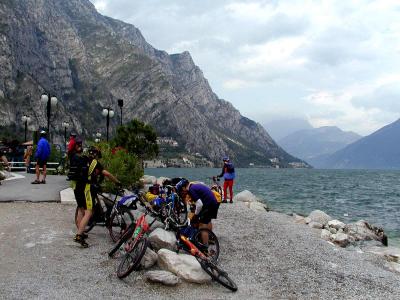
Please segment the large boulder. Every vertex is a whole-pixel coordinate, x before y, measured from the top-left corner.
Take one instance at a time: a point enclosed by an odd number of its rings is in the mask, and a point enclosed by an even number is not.
[[[322,229],[323,227],[323,225],[322,224],[317,222],[312,221],[307,225],[310,227],[316,229]]]
[[[166,271],[156,270],[158,271],[148,271],[148,272],[144,274],[144,278],[151,282],[154,282],[163,284],[169,286],[173,286],[177,285],[180,281],[179,277],[175,276],[173,273]]]
[[[293,212],[294,221],[295,223],[300,224],[306,224],[306,222],[305,217],[298,215],[294,213]]]
[[[142,268],[147,269],[151,268],[154,264],[156,264],[158,257],[157,253],[152,250],[148,247],[147,248],[145,254],[142,259],[140,265],[141,263]]]
[[[211,277],[202,269],[199,263],[194,256],[189,255],[185,254],[178,254],[167,249],[162,249],[158,251],[158,265],[163,269],[173,273],[179,277],[189,282],[198,283],[206,283],[211,281]]]
[[[392,247],[391,246],[387,247],[372,246],[372,247],[367,248],[363,249],[367,252],[369,252],[383,257],[387,260],[391,262],[400,263],[400,248]]]
[[[247,190],[245,190],[235,195],[233,199],[234,202],[260,202],[260,200],[253,194],[249,191]]]
[[[344,228],[346,224],[338,220],[332,220],[328,222],[328,227],[333,228],[337,230],[341,229],[345,229]]]
[[[259,211],[263,212],[268,211],[268,208],[266,204],[259,202],[246,202],[248,203],[247,205],[251,210],[255,211]]]
[[[350,240],[351,241],[348,235],[344,233],[336,233],[338,234],[333,234],[332,233],[331,238],[333,242],[341,247],[345,247],[350,244]]]
[[[145,175],[141,178],[141,181],[146,185],[151,185],[156,183],[157,182],[157,178],[155,176]]]
[[[319,210],[315,210],[311,212],[308,217],[311,221],[309,222],[314,222],[319,223],[323,225],[324,225],[333,219],[329,216],[329,215],[322,211]]]
[[[152,246],[155,250],[158,250],[164,248],[168,249],[173,250],[173,251],[177,249],[176,241],[176,237],[174,233],[169,231],[167,231],[161,228],[156,228],[155,230],[151,232],[149,236],[149,240]]]
[[[360,220],[359,222],[347,224],[343,229],[345,233],[353,237],[357,241],[370,240],[374,240],[382,242],[383,244],[387,246],[388,241],[383,229],[372,225],[363,220]]]
[[[330,239],[331,234],[330,231],[329,231],[325,229],[324,228],[321,232],[321,238],[325,240],[329,241]]]

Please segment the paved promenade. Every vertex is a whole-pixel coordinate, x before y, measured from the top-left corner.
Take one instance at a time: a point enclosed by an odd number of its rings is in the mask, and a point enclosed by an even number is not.
[[[24,177],[16,179],[3,181],[1,186],[0,184],[0,202],[24,201],[37,202],[60,202],[60,191],[70,186],[68,181],[66,181],[66,176],[48,175],[46,179],[47,184],[30,184],[35,178],[35,174],[20,173],[16,173]]]

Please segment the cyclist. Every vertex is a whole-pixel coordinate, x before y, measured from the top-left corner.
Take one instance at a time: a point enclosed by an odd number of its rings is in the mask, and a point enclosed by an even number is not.
[[[182,179],[176,186],[177,192],[184,200],[188,194],[191,199],[195,204],[195,211],[191,221],[194,223],[199,222],[199,229],[204,228],[212,230],[212,219],[216,219],[217,217],[219,205],[216,198],[214,194],[209,187],[203,184],[199,183],[191,183],[186,179]],[[205,232],[204,236],[202,236],[203,241],[205,245],[208,245],[208,234]]]
[[[94,201],[96,194],[98,185],[101,177],[105,176],[118,185],[121,183],[97,161],[101,156],[101,151],[92,146],[89,150],[89,156],[82,159],[83,164],[82,178],[76,182],[75,194],[78,205],[78,213],[76,222],[78,226],[78,230],[76,235],[74,241],[81,244],[85,249],[89,246],[85,240],[87,236],[84,231],[93,214],[93,210],[95,205]],[[74,149],[78,149],[76,145]]]
[[[216,177],[223,177],[224,179],[223,194],[224,199],[223,199],[222,203],[227,203],[227,190],[229,187],[230,199],[230,203],[233,203],[233,187],[235,176],[235,172],[233,164],[230,161],[229,157],[225,156],[223,159],[223,163],[224,163],[221,174]]]

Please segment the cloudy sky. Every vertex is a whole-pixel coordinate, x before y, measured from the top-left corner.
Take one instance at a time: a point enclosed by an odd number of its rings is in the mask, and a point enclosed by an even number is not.
[[[140,29],[147,41],[155,47],[171,53],[189,51],[219,97],[229,101],[245,115],[263,124],[270,120],[298,116],[305,118],[314,126],[333,125],[365,135],[399,118],[400,104],[400,0],[356,0],[352,1],[332,0],[309,1],[305,0],[149,0],[91,0],[102,14],[133,24]]]

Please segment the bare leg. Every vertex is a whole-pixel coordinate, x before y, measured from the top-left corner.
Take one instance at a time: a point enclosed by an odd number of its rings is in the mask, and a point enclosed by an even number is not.
[[[84,213],[84,215],[80,223],[79,224],[78,232],[76,233],[79,235],[83,235],[81,234],[85,232],[84,231],[93,213],[93,211],[91,210],[85,210]]]
[[[84,212],[84,208],[80,207],[78,209],[77,217],[75,221],[76,226],[79,231],[79,225],[81,222],[83,218],[85,210]]]
[[[208,232],[204,231],[201,234],[201,236],[203,244],[208,245],[209,237]],[[199,225],[199,229],[200,229],[204,228],[209,229],[209,227],[211,223],[211,222],[208,224],[204,224],[200,223]]]
[[[36,177],[37,181],[39,181],[40,175],[40,168],[37,162],[35,169]]]
[[[43,179],[41,180],[45,181],[47,172],[47,165],[44,165],[43,168]]]

